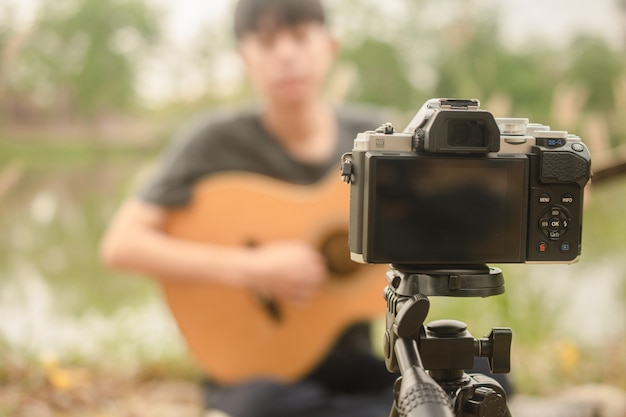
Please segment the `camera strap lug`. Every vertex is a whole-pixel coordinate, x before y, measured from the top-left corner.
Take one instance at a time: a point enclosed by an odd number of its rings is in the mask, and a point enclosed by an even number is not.
[[[352,153],[346,153],[342,155],[341,161],[341,175],[342,179],[346,184],[350,184],[352,181],[353,168],[352,157]]]

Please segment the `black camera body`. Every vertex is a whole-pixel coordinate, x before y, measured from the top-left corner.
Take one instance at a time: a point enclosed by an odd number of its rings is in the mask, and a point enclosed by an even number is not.
[[[402,133],[397,133],[389,123],[376,130],[360,133],[355,140],[352,152],[343,156],[342,173],[345,181],[351,183],[349,242],[352,260],[364,263],[447,265],[541,262],[572,263],[577,261],[581,251],[583,191],[591,176],[590,154],[579,137],[541,125],[528,123],[528,119],[496,119],[490,112],[481,109],[478,100],[432,99],[425,103]]]

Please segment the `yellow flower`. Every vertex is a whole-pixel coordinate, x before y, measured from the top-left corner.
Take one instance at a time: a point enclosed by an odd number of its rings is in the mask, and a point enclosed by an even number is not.
[[[561,369],[565,372],[569,372],[575,369],[578,365],[580,361],[580,351],[577,345],[571,341],[565,340],[560,343],[558,350],[559,357]]]

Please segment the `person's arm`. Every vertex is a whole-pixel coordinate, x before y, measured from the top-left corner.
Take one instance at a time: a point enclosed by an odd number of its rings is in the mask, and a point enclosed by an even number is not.
[[[124,203],[107,230],[101,245],[101,257],[104,264],[112,268],[132,271],[161,279],[180,279],[202,282],[224,283],[253,289],[269,296],[302,304],[312,298],[326,277],[327,273],[322,257],[313,247],[302,241],[284,241],[272,243],[255,248],[235,247],[192,242],[170,237],[162,231],[167,214],[167,209],[132,198]]]

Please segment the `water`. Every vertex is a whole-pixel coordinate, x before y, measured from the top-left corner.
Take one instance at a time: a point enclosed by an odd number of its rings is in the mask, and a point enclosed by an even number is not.
[[[176,356],[184,350],[182,341],[166,308],[157,297],[138,305],[120,306],[112,314],[106,314],[94,308],[78,314],[68,314],[63,307],[66,298],[54,289],[38,271],[27,265],[22,265],[13,271],[11,279],[2,278],[0,289],[0,339],[19,352],[37,357],[76,357],[85,360],[114,360],[118,362],[136,362],[138,358],[145,361],[157,360],[163,357]]]
[[[116,360],[155,359],[162,357],[181,356],[184,349],[181,338],[154,284],[138,277],[106,271],[97,259],[97,246],[102,233],[139,165],[136,161],[121,160],[116,163],[69,167],[65,169],[33,169],[22,174],[19,181],[5,196],[0,207],[0,300],[0,344],[22,355],[79,357],[88,360],[114,356]]]

